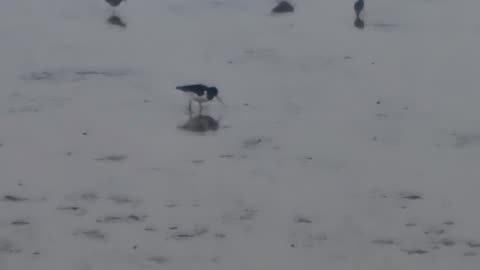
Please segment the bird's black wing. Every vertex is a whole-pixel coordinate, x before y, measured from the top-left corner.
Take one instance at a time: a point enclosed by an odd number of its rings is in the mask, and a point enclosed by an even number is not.
[[[200,84],[193,84],[195,85],[191,85],[177,86],[176,89],[185,92],[191,92],[195,93],[200,96],[205,92],[208,87],[204,85]]]

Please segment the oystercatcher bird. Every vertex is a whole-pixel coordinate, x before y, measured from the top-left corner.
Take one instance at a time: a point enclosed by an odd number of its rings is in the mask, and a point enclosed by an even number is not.
[[[355,13],[357,18],[359,18],[360,15],[363,10],[365,5],[364,0],[358,0],[354,3],[354,7]]]
[[[192,102],[194,101],[198,102],[199,106],[199,115],[202,111],[202,104],[211,101],[215,98],[221,103],[223,104],[222,100],[218,94],[218,89],[215,87],[209,87],[205,85],[201,84],[193,84],[191,85],[176,86],[176,89],[186,93],[189,97],[188,109],[191,114],[192,112]]]

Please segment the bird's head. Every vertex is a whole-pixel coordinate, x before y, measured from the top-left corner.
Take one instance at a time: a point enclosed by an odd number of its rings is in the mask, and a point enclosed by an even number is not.
[[[207,98],[210,100],[218,96],[218,89],[215,87],[211,87],[207,89]]]

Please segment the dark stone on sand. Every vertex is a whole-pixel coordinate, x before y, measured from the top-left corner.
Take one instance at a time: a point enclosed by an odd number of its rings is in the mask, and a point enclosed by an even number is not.
[[[4,201],[17,202],[21,202],[26,201],[29,199],[13,195],[5,195],[3,198]]]
[[[272,9],[272,14],[274,14],[289,13],[294,12],[294,8],[293,5],[286,1],[280,1],[277,6]]]
[[[365,25],[364,21],[357,17],[354,22],[354,26],[359,29],[363,29],[365,26]]]
[[[214,131],[218,130],[219,126],[219,125],[218,121],[207,115],[199,115],[190,119],[185,123],[179,127],[179,128],[193,132],[201,132]]]
[[[107,23],[111,25],[116,26],[123,28],[126,28],[127,26],[127,25],[124,20],[120,17],[116,15],[112,15],[107,19]]]

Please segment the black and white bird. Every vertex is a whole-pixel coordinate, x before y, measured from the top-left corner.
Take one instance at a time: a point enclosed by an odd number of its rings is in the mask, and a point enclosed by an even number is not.
[[[201,114],[202,108],[202,104],[211,101],[215,98],[221,103],[223,104],[222,100],[219,96],[219,90],[215,87],[209,87],[202,84],[193,84],[191,85],[176,86],[176,89],[181,91],[187,94],[189,98],[188,109],[191,114],[192,110],[192,102],[194,101],[198,102],[199,106],[199,114]]]

